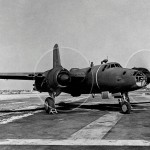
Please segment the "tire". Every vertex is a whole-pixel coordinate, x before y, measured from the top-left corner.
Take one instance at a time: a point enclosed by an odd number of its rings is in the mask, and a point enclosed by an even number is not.
[[[130,114],[131,110],[131,106],[129,102],[125,101],[123,103],[122,101],[121,108],[121,112],[124,114]]]
[[[48,96],[45,100],[44,106],[46,113],[50,114],[52,111],[52,109],[55,109],[55,103],[53,98],[49,97]]]

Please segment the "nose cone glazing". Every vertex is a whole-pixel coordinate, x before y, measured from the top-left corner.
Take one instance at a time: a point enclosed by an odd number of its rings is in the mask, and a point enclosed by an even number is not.
[[[135,71],[133,75],[134,77],[135,75],[136,85],[139,87],[143,87],[147,85],[147,79],[146,75],[139,71]]]

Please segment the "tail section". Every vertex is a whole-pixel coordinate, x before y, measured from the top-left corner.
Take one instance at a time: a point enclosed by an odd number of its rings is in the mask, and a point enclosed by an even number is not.
[[[60,57],[58,44],[55,44],[53,50],[53,68],[60,67],[61,65]]]

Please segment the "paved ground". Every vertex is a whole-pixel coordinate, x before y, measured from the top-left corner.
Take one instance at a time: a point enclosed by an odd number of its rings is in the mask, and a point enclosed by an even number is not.
[[[150,96],[141,92],[135,92],[130,94],[131,98],[132,108],[131,114],[124,115],[120,113],[120,109],[117,100],[113,99],[107,100],[102,100],[98,94],[94,99],[90,97],[87,99],[88,95],[82,95],[81,97],[73,98],[68,95],[62,94],[57,99],[57,108],[59,113],[55,115],[47,115],[43,109],[43,101],[47,95],[41,93],[39,97],[35,94],[13,95],[9,96],[5,95],[0,97],[0,149],[63,149],[93,149],[91,148],[98,149],[142,149],[149,149],[150,143]],[[64,145],[62,146],[54,146],[56,145]],[[41,145],[43,146],[36,146]]]

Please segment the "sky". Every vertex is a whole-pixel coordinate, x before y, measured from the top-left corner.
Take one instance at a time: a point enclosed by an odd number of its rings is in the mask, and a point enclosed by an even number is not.
[[[93,61],[95,65],[99,63],[108,56],[109,60],[118,62],[123,66],[125,66],[130,56],[134,53],[143,49],[150,50],[150,0],[12,0],[0,0],[0,72],[23,72],[44,71],[44,69],[50,69],[52,65],[52,52],[47,51],[51,51],[55,43],[58,43],[60,48],[61,57],[64,67],[84,67],[89,65],[89,61]],[[29,81],[10,81],[0,80],[0,89],[32,89],[33,82]]]

